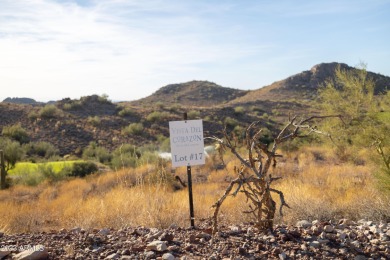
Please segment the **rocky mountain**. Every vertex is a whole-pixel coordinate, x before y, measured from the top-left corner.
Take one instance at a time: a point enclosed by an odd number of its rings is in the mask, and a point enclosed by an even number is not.
[[[328,79],[334,79],[335,70],[338,65],[347,70],[355,69],[345,64],[333,63],[321,63],[308,70],[256,90],[246,91],[223,87],[209,81],[193,81],[185,83],[166,85],[150,96],[136,101],[113,103],[105,97],[93,95],[74,100],[67,98],[52,104],[17,104],[8,101],[0,103],[0,137],[4,126],[19,124],[26,130],[31,141],[45,141],[54,144],[60,151],[61,155],[70,154],[80,155],[83,148],[93,141],[106,148],[112,150],[123,144],[127,143],[139,146],[152,143],[157,145],[162,136],[169,137],[168,121],[183,120],[183,112],[188,112],[188,119],[203,119],[205,136],[216,135],[226,125],[229,129],[238,133],[252,122],[259,120],[271,131],[275,131],[283,124],[291,114],[312,115],[318,112],[315,105],[315,100],[318,89]],[[368,72],[376,83],[376,93],[390,89],[390,77]]]
[[[19,98],[15,97],[13,98],[9,97],[5,99],[1,102],[5,103],[9,103],[22,104],[37,104],[40,103],[35,100],[30,98]]]
[[[276,82],[270,85],[253,91],[249,91],[247,94],[232,101],[234,104],[268,100],[278,101],[287,100],[312,100],[316,98],[318,89],[328,80],[335,80],[335,71],[338,66],[343,70],[352,71],[357,69],[346,64],[333,62],[334,63],[323,63],[315,65],[309,70],[301,72],[297,74]],[[390,77],[368,71],[368,76],[374,80],[376,86],[375,91],[377,93],[381,93],[390,89]]]
[[[153,104],[157,102],[162,102],[166,104],[174,104],[198,106],[211,106],[226,103],[244,95],[248,93],[248,91],[224,87],[208,81],[191,81],[189,82],[176,84],[172,84],[162,87],[150,96],[133,102],[131,103],[135,105],[146,104]]]

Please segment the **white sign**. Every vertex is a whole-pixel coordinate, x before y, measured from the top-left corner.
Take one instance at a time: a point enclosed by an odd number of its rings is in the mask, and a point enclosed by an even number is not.
[[[172,160],[172,167],[199,165],[205,164],[204,144],[203,131],[203,127],[202,120],[188,120],[184,121],[169,121],[170,140]]]

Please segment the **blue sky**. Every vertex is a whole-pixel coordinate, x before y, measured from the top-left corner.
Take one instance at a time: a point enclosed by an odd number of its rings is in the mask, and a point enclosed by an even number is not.
[[[30,97],[40,101],[57,100],[67,97],[74,98],[94,94],[107,94],[111,100],[133,100],[148,96],[164,85],[195,80],[208,80],[223,86],[247,90],[259,88],[310,68],[318,63],[335,61],[354,66],[361,62],[366,63],[368,70],[390,76],[390,0],[318,0],[314,1],[286,0],[81,0],[0,0],[0,101],[7,97]]]

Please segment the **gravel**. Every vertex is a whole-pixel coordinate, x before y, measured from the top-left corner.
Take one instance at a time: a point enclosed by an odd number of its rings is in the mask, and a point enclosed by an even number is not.
[[[273,230],[266,233],[261,233],[250,224],[245,224],[230,226],[222,226],[213,237],[211,227],[205,223],[200,223],[196,229],[178,227],[174,225],[167,229],[162,229],[143,227],[131,227],[115,230],[110,228],[87,230],[76,228],[69,230],[62,229],[56,231],[33,233],[26,233],[9,235],[0,233],[0,259],[64,259],[186,259],[330,259],[390,259],[390,223],[375,223],[363,220],[356,222],[344,219],[336,223],[316,221],[311,222],[303,221],[294,226],[276,225]],[[26,255],[29,251],[35,254],[36,258],[19,258],[22,254]],[[44,251],[40,255],[34,251]]]

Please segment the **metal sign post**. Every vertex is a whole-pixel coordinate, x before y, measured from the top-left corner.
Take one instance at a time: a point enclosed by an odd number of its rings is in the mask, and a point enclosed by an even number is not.
[[[191,166],[189,165],[188,164],[187,169],[188,185],[189,199],[190,217],[191,228],[194,228],[195,226],[194,222],[195,218],[194,216],[193,199],[192,183],[192,179]],[[187,118],[187,114],[185,111],[184,115],[184,119],[186,122]]]
[[[184,121],[173,121],[169,122],[170,138],[172,161],[172,167],[186,166],[187,168],[188,186],[190,215],[191,227],[195,228],[194,219],[194,214],[193,197],[192,186],[191,165],[200,165],[205,164],[204,148],[203,129],[202,120],[187,120],[187,113],[184,113]]]

